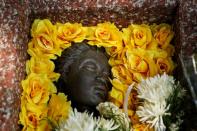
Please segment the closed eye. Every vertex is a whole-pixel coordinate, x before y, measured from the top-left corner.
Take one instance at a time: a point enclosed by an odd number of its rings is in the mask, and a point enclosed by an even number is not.
[[[93,64],[84,64],[82,67],[82,68],[87,70],[93,72],[97,70],[96,66]]]
[[[79,68],[84,70],[92,72],[96,72],[98,69],[97,65],[96,65],[95,61],[88,59],[84,61],[80,64]]]

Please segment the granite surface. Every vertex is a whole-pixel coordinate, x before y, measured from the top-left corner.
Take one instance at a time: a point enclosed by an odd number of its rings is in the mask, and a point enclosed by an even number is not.
[[[35,18],[47,18],[55,22],[80,22],[86,25],[94,25],[106,21],[110,21],[115,23],[120,28],[128,26],[131,23],[160,23],[165,22],[174,25],[174,29],[176,33],[175,40],[175,44],[177,53],[175,58],[179,62],[178,56],[190,56],[194,53],[197,53],[197,0],[0,0],[0,130],[5,131],[9,131],[20,130],[18,124],[18,116],[20,109],[20,98],[21,88],[20,81],[25,78],[25,62],[28,57],[26,52],[27,48],[27,44],[30,37],[29,33],[31,24]],[[196,112],[191,101],[188,105],[190,107],[187,112]],[[191,131],[197,129],[196,125],[191,123],[191,127],[185,127]],[[177,73],[182,72],[184,65],[178,64]],[[177,79],[184,81],[186,78],[178,76]],[[188,115],[192,115],[192,113],[188,113]]]

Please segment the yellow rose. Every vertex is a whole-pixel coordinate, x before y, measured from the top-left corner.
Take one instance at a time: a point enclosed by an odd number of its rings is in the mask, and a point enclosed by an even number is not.
[[[163,59],[165,58],[158,58],[156,61],[156,63],[159,73],[162,74],[165,72],[168,74],[171,74],[174,68],[174,64],[170,57],[168,58]]]
[[[54,84],[52,82],[47,76],[47,75],[42,74],[38,74],[30,73],[32,74],[28,75],[27,79],[23,80],[22,83],[23,91],[24,95],[29,103],[36,104],[36,105],[43,104],[47,103],[49,99],[49,96],[53,93],[57,93],[56,88]]]
[[[154,50],[146,50],[147,56],[148,56],[154,59],[159,58],[165,58],[169,55],[168,54],[165,50],[161,49],[156,49]]]
[[[38,128],[40,126],[42,126],[42,123],[40,123],[41,120],[46,119],[47,115],[47,109],[48,111],[47,104],[37,105],[29,103],[26,98],[24,94],[24,91],[21,97],[21,111],[19,115],[19,123],[23,125],[23,130],[32,130]]]
[[[130,56],[129,54],[129,60],[128,58],[129,62],[130,68],[138,72],[143,73],[148,72],[149,68],[148,62],[143,59],[142,57],[134,55],[135,54],[131,54]]]
[[[110,57],[108,63],[111,65],[109,66],[114,66],[122,64],[124,65],[125,64],[127,60],[126,59],[126,54],[127,48],[123,48],[120,53],[116,54],[116,56],[112,57]]]
[[[164,49],[168,48],[167,47],[170,43],[170,42],[174,36],[174,32],[172,30],[171,26],[167,24],[161,24],[159,25],[154,25],[152,26],[153,34],[155,39],[158,43],[160,48]]]
[[[128,50],[126,56],[127,54],[127,61],[130,69],[131,69],[140,73],[147,74],[147,73],[151,76],[155,76],[153,75],[157,74],[157,70],[153,68],[157,67],[156,66],[154,63],[153,57],[149,55],[149,54],[146,50],[142,49],[136,49],[132,50]]]
[[[151,127],[147,124],[137,123],[138,124],[134,124],[133,127],[133,131],[154,131],[154,128],[149,128]]]
[[[29,127],[30,125],[30,128],[36,128],[38,126],[39,120],[39,116],[38,116],[34,113],[27,113],[27,123]]]
[[[26,114],[27,116],[26,120],[27,124],[27,125],[23,127],[23,130],[26,131],[33,131],[31,130],[40,131],[51,131],[52,128],[48,121],[44,119],[42,120],[39,118],[40,117],[35,115],[37,114],[31,113],[30,112]]]
[[[148,78],[148,74],[144,73],[140,73],[135,71],[132,72],[133,77],[133,81],[137,82],[137,83],[141,82],[142,79],[146,79],[147,76]]]
[[[136,86],[134,84],[134,88],[131,92],[129,98],[128,105],[128,109],[130,109],[132,111],[134,112],[128,116],[130,117],[134,116],[135,112],[136,109],[139,103],[139,101],[137,97],[137,91],[135,89]],[[133,120],[132,123],[134,123]]]
[[[47,113],[48,109],[47,107],[47,103],[37,105],[33,103],[27,101],[26,104],[26,106],[25,106],[28,112],[30,112],[34,113],[38,116],[40,117],[38,118],[43,118],[47,117]]]
[[[133,113],[132,117],[131,115],[130,117],[132,124],[135,125],[140,123],[138,115],[135,113],[137,112]],[[136,93],[136,95],[137,95],[137,94]]]
[[[157,50],[158,48],[158,43],[157,42],[153,37],[152,40],[147,46],[146,49],[151,50]]]
[[[137,25],[133,24],[127,28],[123,29],[123,35],[124,41],[127,47],[128,46],[130,48],[134,48],[138,47],[142,48],[146,48],[146,47],[150,42],[151,44],[152,39],[152,35],[151,30],[148,25],[143,24],[141,25]]]
[[[39,35],[43,33],[46,34],[53,34],[54,30],[54,27],[50,21],[51,20],[45,19],[43,20],[38,19],[34,20],[34,21],[32,25],[31,31],[31,35],[34,39],[34,37],[38,37]]]
[[[132,80],[132,74],[128,71],[130,70],[126,69],[123,65],[116,65],[118,66],[113,66],[111,70],[112,73],[114,78],[116,78],[120,80],[121,82],[122,80],[122,83],[129,85],[131,84]]]
[[[105,48],[108,55],[111,55],[109,56],[114,57],[122,52],[122,43],[118,44],[120,45],[117,44],[116,46],[108,47]]]
[[[124,28],[122,29],[122,33],[123,35],[122,36],[124,44],[126,48],[130,49],[134,48],[134,41],[132,37],[132,33],[131,26],[127,27],[129,28]]]
[[[114,102],[118,107],[119,105],[119,107],[123,105],[124,95],[127,89],[127,87],[128,85],[123,84],[121,81],[115,78],[116,79],[111,80],[112,85],[113,85],[112,89],[109,94],[110,100],[110,101]]]
[[[27,101],[23,95],[21,97],[21,106],[20,110],[21,110],[19,114],[19,123],[23,125],[25,130],[26,126],[27,128],[27,123],[26,119],[27,121],[27,116],[26,105]]]
[[[128,68],[133,74],[133,80],[135,80],[137,82],[141,81],[142,78],[146,78],[147,77],[156,75],[158,73],[156,65],[154,59],[154,54],[150,53],[149,51],[139,48],[138,49],[128,50],[126,54],[127,58],[127,62]]]
[[[135,46],[143,47],[143,46],[148,44],[150,43],[152,38],[152,34],[150,29],[149,26],[145,25],[141,24],[143,25],[132,25],[133,30],[132,35],[134,40]]]
[[[72,41],[77,43],[78,42],[83,42],[81,41],[85,40],[87,33],[87,28],[83,27],[82,26],[82,25],[77,23],[73,24],[69,23],[63,24],[58,23],[56,24],[57,30],[57,35],[59,42],[60,40],[61,46],[61,47],[65,49],[66,48],[67,48],[72,45],[70,44]]]
[[[23,130],[35,130],[39,125],[40,124],[39,121],[45,117],[41,117],[40,115],[35,112],[31,112],[27,110],[23,105],[21,108],[21,113],[20,111],[19,117],[20,121],[19,121],[21,125],[22,123],[23,127],[24,125]]]
[[[121,107],[123,106],[123,100],[124,98],[122,92],[121,92],[115,88],[111,88],[113,89],[110,91],[109,97],[109,101],[114,103],[116,106]]]
[[[36,131],[52,131],[53,128],[52,127],[51,122],[50,124],[49,120],[45,119],[44,119],[40,120],[39,124],[40,123],[37,128]]]
[[[42,20],[36,19],[33,24],[32,26],[31,33],[32,37],[33,37],[32,41],[28,44],[28,52],[31,56],[42,57],[48,58],[50,59],[54,59],[56,58],[55,54],[56,55],[60,56],[61,55],[61,51],[59,43],[57,42],[56,29],[54,25],[47,19]]]
[[[27,74],[33,73],[38,74],[47,74],[48,78],[49,78],[53,81],[57,81],[60,75],[60,74],[53,72],[55,68],[55,66],[53,62],[48,59],[40,58],[31,57],[31,59],[26,62],[26,70]]]
[[[114,24],[107,22],[105,23],[99,24],[95,27],[89,27],[89,33],[87,38],[89,41],[88,43],[91,45],[95,45],[99,47],[103,46],[104,47],[105,47],[108,54],[112,56],[116,55],[122,48],[123,47],[122,42],[122,34],[119,30]]]
[[[71,109],[71,103],[67,101],[67,97],[63,94],[65,93],[58,93],[58,95],[54,94],[52,96],[49,102],[49,108],[48,115],[51,120],[56,124],[57,124],[63,120],[67,119],[70,111]]]
[[[122,60],[117,59],[113,57],[110,57],[108,62],[111,67],[114,66],[118,65],[123,63]]]
[[[117,43],[115,42],[123,40],[122,39],[122,35],[118,28],[113,24],[109,22],[107,22],[105,23],[99,24],[95,27],[90,27],[89,30],[91,32],[88,32],[92,34],[90,35],[89,35],[88,39],[90,40],[94,40],[101,43],[103,42],[104,43],[108,42],[106,43],[110,42],[109,41],[114,43],[111,44]],[[108,47],[110,47],[110,45],[105,45]]]
[[[175,51],[174,46],[170,44],[169,44],[165,50],[167,53],[169,57],[173,56]]]

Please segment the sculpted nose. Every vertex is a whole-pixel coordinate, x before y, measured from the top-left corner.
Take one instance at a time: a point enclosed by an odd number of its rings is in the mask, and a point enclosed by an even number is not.
[[[106,77],[105,79],[104,76],[97,76],[96,79],[97,80],[100,82],[105,83],[103,84],[107,83]]]
[[[104,83],[106,83],[108,80],[108,75],[105,75],[107,74],[102,72],[104,71],[98,70],[96,73],[96,79]]]
[[[97,75],[96,80],[96,81],[101,82],[108,90],[109,86],[108,88],[109,84],[108,86],[109,82],[108,76],[107,76],[103,74],[100,75]]]

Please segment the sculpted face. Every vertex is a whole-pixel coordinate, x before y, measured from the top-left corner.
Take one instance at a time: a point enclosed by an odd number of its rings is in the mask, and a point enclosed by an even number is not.
[[[76,61],[75,59],[72,64],[68,67],[70,67],[68,72],[67,75],[66,85],[68,90],[68,95],[72,102],[73,103],[79,108],[85,107],[95,107],[101,102],[107,101],[106,100],[108,96],[108,91],[110,90],[109,86],[110,84],[109,80],[110,72],[110,68],[108,64],[108,60],[106,56],[105,56],[103,52],[91,49],[88,49],[80,54]],[[83,110],[85,109],[80,109]]]

